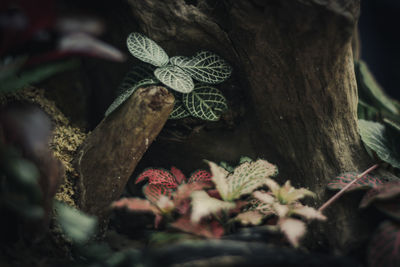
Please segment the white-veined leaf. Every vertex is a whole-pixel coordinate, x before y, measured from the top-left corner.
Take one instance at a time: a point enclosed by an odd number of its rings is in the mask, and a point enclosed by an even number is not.
[[[105,113],[105,117],[109,115],[123,103],[139,88],[145,86],[157,84],[159,82],[155,79],[149,78],[147,79],[141,80],[141,81],[134,85],[129,88],[124,92],[117,97],[108,108]]]
[[[230,77],[232,69],[228,63],[223,59],[217,55],[211,52],[207,51],[202,51],[198,53],[197,52],[196,56],[190,58],[181,56],[174,57],[170,59],[171,64],[178,66],[188,73],[194,79],[203,82],[213,84],[221,83]]]
[[[222,199],[226,201],[232,201],[240,198],[241,196],[252,193],[255,189],[265,184],[268,179],[277,173],[277,169],[276,166],[264,160],[260,159],[254,162],[245,162],[240,165],[230,174],[223,168],[212,162],[208,162],[212,173],[212,180],[215,184],[218,191]]]
[[[128,49],[133,56],[143,61],[151,64],[155,66],[159,67],[163,66],[167,64],[169,60],[168,56],[164,50],[155,42],[146,36],[140,33],[134,32],[128,36],[127,41],[127,45]]]
[[[117,94],[118,95],[122,94],[132,87],[134,85],[143,80],[147,79],[154,78],[154,74],[153,74],[155,67],[149,64],[143,63],[139,63],[141,64],[136,64],[125,76],[120,85],[118,89]]]
[[[400,155],[398,150],[400,146],[398,136],[391,136],[388,132],[384,125],[376,122],[361,120],[359,120],[359,129],[362,140],[369,148],[376,152],[376,153],[380,159],[390,164],[396,168],[400,168]]]
[[[229,195],[224,198],[226,200],[232,200],[237,199],[244,195],[252,193],[255,189],[265,184],[269,177],[273,176],[277,174],[277,167],[265,160],[260,159],[254,162],[245,162],[240,165],[235,169],[233,173],[228,176],[228,181]]]
[[[172,111],[169,116],[169,119],[179,119],[187,117],[191,115],[186,109],[181,99],[179,98],[175,98],[174,107]]]
[[[204,120],[213,121],[217,121],[222,113],[227,110],[228,106],[225,98],[219,90],[213,87],[206,85],[196,85],[195,89],[191,92],[183,95],[182,99],[185,106],[192,116],[200,118]]]
[[[185,67],[189,62],[192,58],[191,57],[181,56],[174,56],[169,59],[170,64],[178,66],[182,68],[186,68]]]
[[[223,199],[225,199],[224,197],[228,195],[229,193],[228,189],[229,190],[228,186],[227,179],[226,179],[229,173],[223,168],[214,163],[215,162],[208,161],[208,162],[212,176],[211,178],[212,180],[216,186],[216,188]]]
[[[194,88],[194,84],[192,78],[187,74],[180,68],[176,66],[172,66],[171,65],[163,67],[162,67],[155,69],[154,74],[159,81],[160,81],[167,86],[176,91],[183,93],[187,93],[191,92]]]
[[[205,191],[196,191],[191,194],[192,202],[192,207],[191,222],[198,223],[204,217],[209,215],[214,214],[222,210],[227,210],[235,208],[235,203],[223,201],[215,198],[210,197]]]

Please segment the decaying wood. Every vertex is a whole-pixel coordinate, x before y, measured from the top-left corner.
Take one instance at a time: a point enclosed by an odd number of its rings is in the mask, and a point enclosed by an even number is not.
[[[234,65],[236,74],[240,76],[242,87],[247,87],[247,96],[248,120],[252,121],[252,131],[248,131],[252,138],[257,154],[277,164],[280,170],[282,180],[290,179],[294,184],[308,187],[317,193],[319,199],[315,205],[319,205],[328,196],[325,187],[329,180],[340,172],[361,170],[366,168],[369,162],[360,140],[357,130],[357,89],[353,66],[352,38],[359,14],[359,0],[345,1],[341,0],[325,1],[316,0],[218,1],[191,1],[131,0],[132,12],[145,34],[173,52],[183,47],[195,50],[204,49],[215,51]],[[320,233],[321,239],[328,240],[332,247],[346,251],[352,249],[355,243],[364,241],[361,233],[366,232],[364,226],[353,220],[357,204],[351,203],[352,207],[338,203],[327,212],[329,221]]]
[[[127,182],[136,165],[164,125],[173,107],[174,98],[165,88],[156,86],[138,89],[130,98],[111,114],[103,120],[87,138],[77,154],[78,155],[74,163],[75,168],[80,176],[79,191],[80,189],[79,205],[82,210],[90,214],[97,215],[100,220],[106,220],[110,203],[120,197]]]

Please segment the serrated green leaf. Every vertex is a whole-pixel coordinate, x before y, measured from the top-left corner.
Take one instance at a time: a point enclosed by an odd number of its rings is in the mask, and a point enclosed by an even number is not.
[[[191,93],[185,94],[182,96],[183,103],[192,116],[200,118],[204,120],[213,121],[217,121],[222,113],[228,109],[227,103],[225,98],[219,90],[213,87],[206,85],[196,85],[195,89]]]
[[[128,36],[127,41],[127,45],[128,49],[133,56],[144,62],[146,62],[158,67],[163,66],[167,64],[169,60],[168,56],[164,50],[155,42],[146,36],[140,33],[134,32]]]
[[[170,59],[171,64],[178,66],[186,72],[194,79],[204,83],[215,84],[220,83],[224,81],[230,77],[232,69],[228,63],[223,59],[217,55],[211,52],[207,51],[201,51],[191,58],[180,56],[174,57]]]
[[[400,168],[400,155],[398,150],[400,146],[400,142],[398,138],[391,136],[385,127],[385,126],[379,123],[363,120],[359,120],[359,129],[362,140],[366,146],[375,151],[379,158],[384,161],[390,164],[396,168]]]
[[[154,74],[156,78],[164,84],[172,89],[181,93],[190,93],[194,88],[194,84],[192,78],[187,74],[180,68],[176,66],[172,66],[170,65],[168,66],[162,67],[155,69]]]
[[[115,110],[122,104],[139,88],[145,86],[153,85],[158,83],[159,82],[155,79],[149,78],[141,81],[127,89],[127,90],[118,96],[107,109],[105,113],[106,117],[112,113]]]
[[[83,243],[87,241],[92,237],[96,230],[97,223],[97,219],[67,205],[59,202],[55,202],[55,206],[57,213],[57,219],[61,227],[66,235],[74,242],[79,243]]]
[[[169,116],[169,119],[179,119],[187,117],[191,115],[186,109],[181,99],[179,98],[175,98],[174,108],[173,109]]]
[[[357,80],[359,87],[359,91],[361,98],[366,99],[364,100],[369,100],[370,104],[386,110],[394,114],[399,114],[399,111],[393,103],[391,99],[388,97],[374,78],[367,65],[362,61],[360,61],[355,64]]]

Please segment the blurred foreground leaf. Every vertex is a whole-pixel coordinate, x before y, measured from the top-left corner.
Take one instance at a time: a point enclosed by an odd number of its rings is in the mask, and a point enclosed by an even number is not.
[[[41,81],[57,73],[65,71],[73,68],[78,65],[77,61],[72,60],[65,62],[61,62],[49,64],[34,68],[35,69],[25,71],[18,75],[13,74],[2,78],[0,88],[0,93],[8,93],[22,88],[32,83],[36,83]]]
[[[78,244],[87,242],[94,234],[96,230],[97,226],[97,220],[95,217],[87,215],[80,211],[65,204],[59,202],[55,202],[55,208],[57,212],[57,219],[60,225],[67,237]]]

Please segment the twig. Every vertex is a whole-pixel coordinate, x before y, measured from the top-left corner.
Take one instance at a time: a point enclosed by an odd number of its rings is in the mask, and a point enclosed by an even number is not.
[[[348,184],[337,193],[333,196],[318,209],[318,211],[322,212],[325,209],[335,201],[342,195],[344,194],[347,189],[348,189],[355,183],[361,179],[366,175],[378,167],[380,166],[377,164],[374,165],[359,175],[357,176],[358,177]]]

